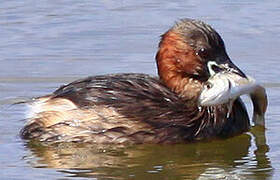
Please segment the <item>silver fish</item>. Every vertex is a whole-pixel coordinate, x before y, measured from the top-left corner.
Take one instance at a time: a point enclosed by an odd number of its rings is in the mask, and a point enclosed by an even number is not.
[[[256,83],[255,79],[251,77],[247,76],[247,78],[242,77],[233,72],[221,72],[215,74],[211,76],[205,84],[201,92],[200,96],[198,100],[200,106],[213,106],[223,104],[227,104],[229,109],[228,116],[230,115],[232,107],[234,100],[241,96],[245,94],[249,95],[253,103],[254,111],[253,117],[253,121],[256,125],[260,125],[264,126],[264,114],[265,114],[268,102],[267,101],[267,96],[264,87]]]

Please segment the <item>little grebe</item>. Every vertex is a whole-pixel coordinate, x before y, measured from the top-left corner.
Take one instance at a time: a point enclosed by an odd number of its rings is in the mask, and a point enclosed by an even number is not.
[[[224,104],[202,107],[198,105],[198,98],[204,84],[209,78],[211,73],[216,73],[230,69],[241,77],[246,78],[245,74],[232,63],[226,52],[223,40],[217,32],[210,26],[200,21],[191,19],[184,19],[177,23],[162,36],[156,58],[159,78],[143,74],[117,74],[94,76],[78,80],[66,85],[62,86],[53,93],[42,97],[36,98],[30,103],[31,111],[27,123],[21,132],[21,136],[26,139],[34,139],[43,142],[80,142],[103,143],[174,143],[187,142],[218,137],[229,137],[249,130],[249,119],[246,108],[240,98],[235,99],[231,112],[228,116],[228,105]],[[217,65],[211,65],[210,61]]]

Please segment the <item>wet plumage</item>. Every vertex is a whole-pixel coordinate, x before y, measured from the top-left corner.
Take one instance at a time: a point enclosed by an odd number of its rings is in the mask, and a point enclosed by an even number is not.
[[[64,103],[65,108],[61,110],[63,113],[56,107],[47,116],[44,111],[38,113],[36,118],[28,125],[23,129],[22,136],[29,138],[38,138],[42,141],[62,141],[97,142],[101,141],[107,143],[113,142],[117,143],[130,142],[142,143],[146,142],[165,143],[172,143],[188,141],[226,134],[220,126],[226,124],[222,106],[201,108],[191,105],[187,103],[163,85],[158,79],[142,74],[117,74],[111,75],[90,77],[76,81],[60,88],[51,95],[43,98],[47,98],[46,102],[42,102],[41,107],[61,98],[66,99],[75,104],[74,108],[70,105],[66,111],[68,102]],[[44,122],[50,118],[56,122],[49,124],[45,127]],[[74,111],[75,115],[67,116],[63,114],[73,113]],[[80,116],[83,120],[77,119]],[[235,121],[233,119],[227,121]],[[248,120],[244,117],[244,121]],[[241,102],[236,103],[241,105]]]
[[[201,21],[184,19],[167,31],[162,37],[156,57],[159,78],[143,74],[117,74],[94,76],[78,80],[59,88],[52,94],[34,99],[30,104],[30,111],[27,123],[20,133],[24,139],[34,139],[43,142],[80,142],[103,143],[172,143],[191,142],[197,140],[231,136],[247,131],[249,127],[249,118],[245,107],[239,98],[234,102],[231,114],[227,116],[228,108],[226,104],[206,107],[198,106],[198,98],[204,84],[210,76],[207,63],[210,59],[222,64],[227,64],[238,72],[240,76],[245,76],[230,60],[226,53],[223,41],[216,31]]]

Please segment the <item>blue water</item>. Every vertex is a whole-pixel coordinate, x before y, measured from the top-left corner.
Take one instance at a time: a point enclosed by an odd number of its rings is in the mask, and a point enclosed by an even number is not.
[[[32,0],[18,1],[1,1],[0,10],[0,153],[0,179],[86,179],[90,178],[103,179],[214,179],[220,178],[239,179],[279,179],[280,175],[279,113],[280,97],[279,63],[280,51],[280,4],[276,1],[226,1],[200,0],[178,1],[115,1],[108,0],[98,1],[79,1],[75,0],[63,1],[38,1]],[[212,25],[224,39],[228,53],[234,62],[247,74],[251,75],[266,87],[269,100],[269,105],[266,120],[267,130],[254,129],[249,133],[222,141],[184,145],[165,146],[161,145],[145,145],[126,148],[81,146],[39,147],[28,145],[18,137],[18,133],[24,122],[25,106],[11,104],[35,96],[44,95],[53,91],[60,85],[85,76],[92,75],[122,72],[140,72],[156,75],[156,68],[154,59],[160,36],[173,25],[175,21],[186,17],[200,19]],[[249,100],[245,99],[250,110]]]

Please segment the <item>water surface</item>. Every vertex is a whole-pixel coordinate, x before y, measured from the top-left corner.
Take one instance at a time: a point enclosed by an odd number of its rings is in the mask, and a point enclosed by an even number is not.
[[[0,132],[0,170],[1,179],[86,179],[90,178],[103,179],[223,179],[280,179],[280,166],[279,121],[280,87],[278,58],[280,54],[280,4],[276,1],[211,1],[194,0],[184,1],[128,1],[124,0],[116,2],[111,0],[95,1],[43,1],[28,0],[24,1],[2,1],[0,7]],[[78,78],[90,75],[124,72],[140,72],[156,75],[156,68],[154,58],[160,36],[177,20],[185,17],[196,18],[205,21],[213,26],[221,35],[224,39],[228,53],[234,62],[245,72],[254,77],[267,88],[269,106],[266,118],[267,130],[254,128],[249,132],[240,136],[224,140],[191,144],[169,145],[141,145],[125,147],[64,144],[44,147],[34,143],[27,143],[18,138],[18,133],[24,122],[25,108],[23,104],[15,105],[11,104],[33,97],[46,94],[53,91],[62,84],[66,83]],[[251,105],[248,99],[244,99],[246,103],[251,114]]]

